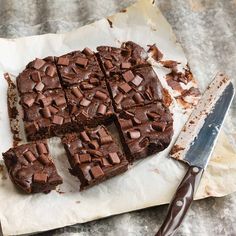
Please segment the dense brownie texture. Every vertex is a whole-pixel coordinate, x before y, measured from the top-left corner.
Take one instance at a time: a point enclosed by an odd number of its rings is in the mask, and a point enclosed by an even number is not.
[[[92,129],[86,129],[78,134],[67,134],[63,139],[63,141],[67,155],[69,161],[71,166],[71,173],[79,178],[81,183],[80,190],[82,190],[97,184],[109,178],[119,174],[127,170],[128,166],[128,162],[123,154],[116,141],[104,126],[99,126]]]
[[[102,123],[105,124],[109,122],[112,118],[114,112],[113,111],[112,102],[110,98],[109,93],[107,89],[105,81],[100,80],[93,78],[91,78],[82,82],[77,86],[75,86],[65,89],[65,91],[71,116],[75,124],[79,126],[88,125],[92,127]]]
[[[27,93],[22,95],[20,102],[23,108],[24,114],[24,118],[23,118],[25,126],[26,135],[28,140],[34,140],[38,139],[47,138],[67,132],[72,129],[72,125],[67,106],[67,104],[64,92],[60,89],[55,90],[48,90],[42,93]]]
[[[170,144],[173,133],[173,121],[172,116],[168,108],[166,108],[162,103],[158,102],[156,104],[152,104],[140,107],[136,107],[122,112],[117,115],[117,121],[122,138],[123,144],[128,154],[129,159],[131,162],[148,156],[154,153],[159,152],[163,150]]]
[[[163,89],[161,84],[157,76],[154,71],[151,67],[141,67],[135,69],[126,71],[121,74],[114,75],[107,78],[108,82],[109,89],[111,90],[112,95],[114,104],[116,111],[121,111],[121,110],[130,108],[135,106],[139,106],[149,104],[157,101],[161,101],[163,97]]]
[[[56,61],[58,70],[60,75],[63,86],[67,87],[69,86],[76,85],[80,82],[90,79],[94,78],[99,79],[103,79],[103,74],[101,70],[96,57],[93,51],[92,52],[89,48],[85,48],[82,52],[80,51],[76,51],[66,54],[62,56],[58,57]]]
[[[118,73],[126,71],[134,67],[141,66],[150,66],[150,64],[148,64],[146,60],[147,58],[147,54],[145,50],[140,46],[134,43],[134,42],[129,41],[124,43],[123,43],[120,48],[113,47],[107,46],[101,46],[97,47],[98,54],[97,52],[98,57],[101,62],[103,70],[107,76],[114,73]]]
[[[19,75],[16,80],[19,93],[21,94],[34,92],[42,92],[48,90],[61,88],[61,86],[59,78],[57,72],[56,66],[54,62],[54,57],[49,57],[42,59],[38,59],[38,58],[31,62],[27,65],[25,70],[21,73]]]
[[[37,142],[25,144],[9,150],[3,154],[4,161],[10,176],[12,180],[19,188],[28,193],[35,193],[42,192],[47,193],[56,188],[57,185],[62,184],[62,178],[58,174],[55,166],[49,153],[48,147],[46,141],[37,141]]]

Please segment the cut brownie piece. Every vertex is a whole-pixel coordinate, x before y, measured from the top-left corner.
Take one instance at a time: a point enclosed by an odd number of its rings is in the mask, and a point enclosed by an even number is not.
[[[63,85],[67,87],[67,86],[76,85],[80,82],[92,78],[103,79],[103,74],[101,70],[96,57],[93,51],[92,52],[89,48],[85,48],[82,52],[80,51],[75,51],[64,55],[57,58],[57,66]]]
[[[107,76],[113,73],[120,73],[121,71],[125,71],[130,69],[136,66],[141,66],[145,65],[145,66],[149,65],[146,60],[147,60],[147,54],[143,48],[137,44],[133,43],[135,42],[128,41],[128,42],[123,43],[120,48],[105,46],[101,46],[97,47],[98,54],[97,52],[97,54],[101,62],[103,69]]]
[[[56,188],[57,185],[62,184],[62,178],[58,174],[55,166],[49,153],[48,147],[46,141],[39,141],[31,143],[26,144],[13,148],[9,149],[7,152],[3,153],[3,158],[11,179],[18,187],[28,193],[35,193],[42,192],[47,193]]]
[[[26,66],[26,69],[21,73],[19,75],[16,80],[19,93],[22,94],[32,92],[42,92],[48,90],[61,88],[60,80],[58,76],[56,66],[54,62],[54,57],[46,57],[48,58],[41,59],[37,58]]]
[[[168,108],[164,107],[159,101],[155,104],[151,104],[141,107],[137,107],[124,111],[117,115],[117,121],[124,147],[129,157],[131,157],[130,162],[134,161],[148,156],[154,153],[160,152],[166,148],[170,144],[173,133],[173,121],[172,116]]]
[[[101,182],[111,177],[119,174],[127,170],[128,166],[128,162],[119,147],[115,140],[104,126],[99,126],[92,129],[86,129],[78,134],[67,134],[63,139],[63,141],[71,167],[71,173],[79,178],[81,183],[80,190],[85,189]]]
[[[28,140],[34,140],[39,139],[46,138],[66,132],[68,132],[73,129],[67,106],[65,95],[62,90],[58,89],[59,90],[49,90],[42,93],[32,93],[22,94],[20,102],[23,108],[24,114],[24,118],[23,118],[25,126],[26,135]]]
[[[111,119],[113,115],[113,109],[111,100],[109,96],[109,93],[107,89],[105,81],[103,81],[93,78],[82,82],[77,86],[75,86],[65,89],[68,105],[70,110],[70,114],[77,125],[88,125],[91,127],[97,126],[99,124],[103,123],[108,123]]]
[[[114,75],[108,78],[108,85],[113,97],[113,101],[116,111],[121,111],[121,110],[130,108],[135,106],[139,106],[151,103],[162,100],[163,96],[163,89],[161,84],[157,76],[154,71],[151,67],[141,67],[133,70],[129,70],[119,75],[119,74]]]

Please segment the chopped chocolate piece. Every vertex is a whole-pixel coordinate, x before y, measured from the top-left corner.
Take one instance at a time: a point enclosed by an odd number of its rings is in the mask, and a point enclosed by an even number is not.
[[[92,127],[102,123],[106,123],[110,122],[114,112],[113,111],[112,102],[109,96],[108,90],[104,81],[98,81],[98,85],[94,86],[87,81],[87,85],[92,85],[92,89],[86,90],[79,82],[79,86],[75,86],[65,89],[67,99],[69,108],[70,114],[75,122],[80,126],[87,125]]]
[[[39,154],[47,154],[48,152],[48,150],[45,144],[41,142],[36,144],[37,148]]]
[[[122,136],[122,142],[127,153],[130,161],[131,162],[147,156],[161,151],[165,149],[169,144],[171,140],[173,133],[173,121],[172,116],[168,108],[158,101],[157,103],[147,105],[140,107],[135,107],[128,110],[129,114],[134,114],[134,117],[127,116],[124,111],[117,115],[117,119],[120,132]]]
[[[89,80],[92,78],[96,78],[99,80],[104,80],[104,77],[97,60],[96,56],[87,49],[86,49],[81,52],[82,51],[75,51],[67,54],[59,58],[57,62],[57,66],[63,85],[67,87],[74,85],[78,85],[80,82]],[[60,59],[62,57],[67,59],[66,63],[62,63]]]
[[[120,75],[110,76],[108,81],[108,85],[110,88],[114,100],[115,110],[119,112],[125,109],[128,109],[132,107],[140,106],[163,100],[163,89],[161,84],[154,71],[151,67],[140,67],[132,70],[133,78],[128,82],[126,81],[130,79],[123,80],[124,74],[121,77]],[[128,73],[130,71],[124,72]]]
[[[67,157],[71,166],[71,173],[79,178],[81,183],[80,190],[83,190],[101,182],[107,179],[126,171],[128,167],[128,163],[126,159],[118,145],[116,141],[104,126],[99,126],[95,128],[86,129],[78,135],[74,133],[72,134],[68,134],[62,139],[67,155]],[[75,163],[75,156],[78,155],[80,162]],[[86,138],[83,137],[86,133]]]
[[[3,158],[11,179],[14,184],[18,187],[24,191],[28,193],[35,193],[42,192],[47,193],[56,188],[57,185],[62,184],[62,179],[58,174],[55,166],[48,152],[44,154],[40,153],[39,150],[43,151],[39,147],[45,146],[42,148],[48,150],[46,141],[39,141],[30,143],[18,146],[14,148],[9,149],[7,152],[3,153]],[[29,160],[30,164],[27,164]]]
[[[129,71],[127,71],[124,73],[122,75],[124,79],[127,83],[133,80],[135,76],[134,75],[130,69]]]
[[[149,66],[149,65],[147,61],[147,54],[144,49],[140,46],[130,41],[129,42],[123,43],[121,47],[122,48],[118,48],[106,46],[101,46],[97,47],[98,53],[98,55],[102,63],[104,71],[108,75],[115,73],[120,73],[120,71],[126,71],[132,68],[139,66]]]
[[[16,80],[18,89],[20,95],[25,93],[38,92],[54,89],[58,89],[61,88],[60,80],[59,79],[53,57],[41,59],[37,59],[33,61],[28,64],[23,72],[20,73]]]
[[[93,56],[94,54],[92,50],[87,47],[83,49],[82,53],[83,53],[87,56]]]
[[[58,65],[62,65],[65,66],[69,65],[69,59],[65,57],[59,57],[57,63]]]
[[[47,138],[64,133],[64,129],[68,132],[73,129],[73,126],[70,119],[65,97],[64,92],[59,89],[57,90],[47,90],[41,94],[33,93],[27,93],[22,95],[20,101],[23,108],[24,114],[23,120],[24,120],[26,135],[29,140],[34,140],[38,139]],[[29,108],[29,102],[26,102],[30,100],[34,101]]]
[[[149,54],[150,52],[152,57],[155,61],[159,62],[163,57],[163,55],[161,51],[157,48],[155,44],[151,45],[150,45],[148,50]]]

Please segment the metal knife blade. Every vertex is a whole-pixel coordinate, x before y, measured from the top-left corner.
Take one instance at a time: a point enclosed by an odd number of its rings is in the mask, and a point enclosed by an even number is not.
[[[219,73],[208,87],[198,104],[196,109],[194,110],[189,119],[183,128],[177,140],[170,153],[170,156],[178,160],[183,161],[187,163],[191,166],[195,166],[205,168],[208,162],[215,145],[217,138],[226,114],[234,96],[234,89],[233,85],[227,77],[223,74]]]

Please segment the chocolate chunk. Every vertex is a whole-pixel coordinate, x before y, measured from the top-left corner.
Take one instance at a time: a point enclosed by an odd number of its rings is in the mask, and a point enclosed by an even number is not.
[[[133,98],[136,103],[139,104],[144,102],[144,100],[140,93],[138,93],[138,92],[134,94]]]
[[[140,138],[141,135],[139,130],[131,130],[133,131],[128,131],[127,133],[129,137],[129,138],[133,139],[137,139]]]
[[[142,123],[138,118],[134,117],[132,120],[134,125],[141,125]]]
[[[167,123],[165,122],[158,122],[156,121],[152,123],[152,128],[158,131],[162,131],[161,132],[165,131],[165,130]]]
[[[106,60],[104,63],[105,68],[107,69],[111,69],[113,66],[112,62],[110,60]]]
[[[124,129],[128,129],[132,127],[133,127],[133,125],[132,120],[128,119],[129,120],[124,120],[120,121],[121,128]]]
[[[123,69],[127,69],[131,68],[131,63],[127,62],[122,62],[121,65],[122,70]]]
[[[97,113],[103,115],[106,113],[107,107],[106,105],[102,104],[101,104],[98,106]]]
[[[51,162],[47,155],[43,154],[41,154],[38,159],[42,164],[47,165],[51,163]]]
[[[83,154],[79,155],[80,162],[83,163],[87,162],[91,162],[91,158],[90,154]]]
[[[44,96],[40,98],[38,97],[37,99],[43,107],[46,107],[50,105],[52,101],[52,98],[50,97],[46,97]]]
[[[84,58],[80,57],[82,58],[78,57],[76,61],[76,65],[77,64],[81,66],[86,67],[88,62],[88,59]]]
[[[102,145],[107,144],[113,142],[113,140],[111,136],[109,135],[105,135],[107,136],[102,136],[100,139],[100,141]]]
[[[145,94],[147,98],[147,99],[152,100],[153,97],[151,88],[149,87],[148,87],[145,92]]]
[[[24,153],[24,157],[30,162],[34,162],[36,159],[36,158],[32,152],[30,151],[26,151],[28,152]]]
[[[97,140],[93,140],[89,142],[89,145],[92,149],[96,149],[95,150],[99,148],[99,144],[98,144]]]
[[[35,90],[39,92],[43,91],[43,90],[45,86],[42,82],[39,82],[34,88]]]
[[[80,103],[80,105],[86,107],[90,105],[91,101],[86,99],[87,98],[83,98]]]
[[[33,97],[26,97],[28,98],[24,100],[24,104],[25,104],[29,107],[30,107],[34,104],[35,100]]]
[[[122,92],[127,93],[131,91],[132,90],[132,86],[131,88],[130,85],[128,83],[124,83],[120,85],[119,84],[119,88]]]
[[[102,100],[106,100],[108,96],[107,95],[107,94],[101,91],[96,91],[95,96],[97,98]]]
[[[34,62],[33,67],[36,69],[40,69],[46,62],[42,59],[36,58],[36,60]]]
[[[85,47],[82,52],[87,56],[91,56],[95,54],[93,52],[90,48],[86,47]]]
[[[41,154],[47,154],[48,152],[48,150],[45,144],[43,143],[37,143],[36,147],[37,146],[38,153]]]
[[[122,113],[122,117],[127,118],[125,119],[130,119],[134,117],[135,115],[135,114],[129,111],[125,111]]]
[[[116,104],[120,104],[124,96],[122,93],[118,93],[115,97],[114,99]]]
[[[146,114],[149,119],[155,120],[160,118],[160,115],[155,112],[149,112]]]
[[[59,57],[58,61],[57,62],[58,65],[67,66],[68,66],[70,61],[69,60],[68,58],[64,57]]]
[[[33,182],[37,183],[46,184],[48,177],[48,175],[44,173],[35,173],[33,177]]]
[[[82,140],[86,142],[90,142],[90,139],[86,132],[87,131],[84,131],[80,133]]]
[[[79,164],[81,164],[79,154],[76,153],[73,157],[73,161],[75,166]]]
[[[142,82],[143,80],[143,78],[138,75],[134,76],[136,77],[130,82],[133,84],[138,87]]]
[[[55,103],[58,107],[63,105],[66,104],[66,100],[64,96],[59,96],[55,99]]]
[[[110,160],[112,164],[119,164],[120,163],[120,159],[117,153],[115,152],[111,153],[108,154],[109,160]]]
[[[41,79],[40,72],[39,71],[35,71],[31,73],[31,79],[35,82],[37,83],[42,80]]]
[[[127,83],[133,80],[135,77],[131,70],[130,70],[128,71],[127,71],[124,73],[122,75],[124,79]]]
[[[55,73],[56,73],[56,69],[55,66],[48,66],[46,70],[46,74],[50,76],[50,77],[54,77]]]
[[[49,107],[46,107],[42,109],[42,113],[45,118],[50,118],[51,117],[51,113]]]
[[[64,118],[62,116],[54,115],[53,118],[52,123],[56,124],[61,125],[63,124]]]
[[[87,82],[84,82],[83,84],[82,82],[80,86],[82,90],[90,90],[94,88],[94,85],[91,84]]]
[[[98,157],[102,157],[103,155],[103,153],[102,152],[98,150],[93,150],[91,149],[86,151],[93,156]]]
[[[102,158],[102,165],[105,167],[110,167],[111,165],[106,158]]]
[[[90,169],[92,170],[90,170],[93,177],[95,179],[102,177],[104,174],[104,173],[101,168],[100,166],[95,166]]]
[[[58,113],[58,109],[52,106],[49,106],[49,109],[52,114],[54,114],[54,115]]]
[[[72,89],[72,93],[78,98],[82,98],[83,96],[81,92],[78,87],[73,87]]]

